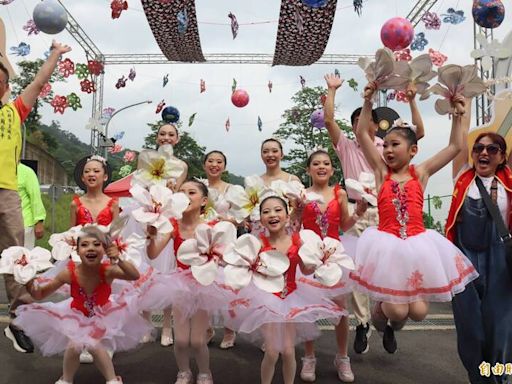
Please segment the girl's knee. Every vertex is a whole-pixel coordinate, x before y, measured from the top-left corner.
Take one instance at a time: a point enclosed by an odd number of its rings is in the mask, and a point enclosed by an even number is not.
[[[421,321],[425,318],[428,313],[429,308],[429,304],[426,302],[414,302],[416,303],[411,303],[409,307],[409,318],[410,318],[414,321]]]
[[[197,350],[202,348],[207,347],[206,338],[202,335],[193,335],[191,338],[190,342],[190,346],[194,349]]]
[[[279,352],[275,350],[269,349],[267,348],[265,352],[265,358],[274,362],[275,364],[279,358]]]

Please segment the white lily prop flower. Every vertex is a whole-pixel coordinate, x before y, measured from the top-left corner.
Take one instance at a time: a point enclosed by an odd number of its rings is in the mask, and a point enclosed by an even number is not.
[[[224,268],[225,283],[236,291],[248,286],[251,281],[260,289],[270,293],[279,292],[283,291],[285,285],[284,274],[289,267],[290,263],[288,257],[280,252],[273,250],[260,253],[261,243],[255,236],[248,234],[244,234],[237,239],[231,252],[225,253],[224,260],[227,264]]]
[[[69,259],[69,256],[75,262],[80,262],[81,260],[77,253],[77,241],[79,233],[81,232],[82,226],[80,225],[71,228],[67,231],[60,233],[52,234],[49,239],[49,244],[52,248],[51,254],[54,260],[59,261]]]
[[[51,260],[51,252],[41,247],[36,247],[31,250],[18,246],[13,246],[6,249],[1,253],[0,266],[0,273],[5,274],[13,274],[15,281],[22,285],[26,284],[35,277],[37,272],[45,270],[54,267],[50,260]]]
[[[355,265],[352,259],[346,254],[340,241],[326,236],[323,240],[314,231],[308,230],[301,230],[300,236],[303,243],[299,251],[299,255],[306,268],[315,268],[314,277],[322,284],[329,287],[336,285],[341,279],[343,275],[343,268],[350,270],[355,270]]]
[[[375,182],[375,177],[373,173],[361,172],[358,180],[350,179],[345,179],[345,185],[348,191],[352,191],[360,198],[365,200],[373,206],[377,206],[377,198],[375,194],[376,187]]]
[[[249,216],[251,221],[258,221],[260,218],[259,209],[259,205],[265,194],[267,194],[270,190],[265,186],[260,176],[250,176],[245,178],[245,189],[239,186],[231,186],[226,193],[225,198],[231,205],[229,213],[239,223]]]
[[[155,184],[160,184],[165,186],[169,180],[173,179],[175,180],[179,178],[185,170],[182,162],[173,156],[173,149],[170,144],[159,146],[158,150],[147,149],[140,152],[138,159],[137,171],[133,173],[132,185],[139,184],[148,187]]]
[[[433,64],[429,54],[423,54],[413,59],[411,62],[401,61],[396,62],[395,67],[395,71],[399,76],[408,80],[408,84],[413,84],[416,88],[418,94],[423,94],[431,84],[427,83],[438,75],[436,72],[432,70]]]
[[[435,111],[442,115],[450,113],[464,114],[465,111],[461,109],[461,107],[458,103],[456,111],[452,105],[452,100],[457,94],[469,98],[476,96],[483,93],[487,90],[487,86],[477,74],[477,69],[475,65],[470,65],[462,66],[451,64],[439,68],[438,73],[438,78],[439,82],[427,89],[420,99],[423,100],[429,97],[431,93],[443,96],[444,99],[435,101]]]
[[[484,71],[488,71],[492,68],[493,62],[493,58],[498,59],[506,59],[512,55],[512,50],[501,43],[497,39],[493,39],[489,44],[486,37],[482,34],[477,34],[476,38],[481,48],[473,50],[470,54],[472,58],[477,59],[481,59],[482,68]]]
[[[121,236],[117,237],[113,240],[113,244],[115,244],[120,254],[119,259],[130,262],[137,268],[141,265],[142,261],[142,254],[146,246],[146,238],[138,234],[134,233],[125,239]]]
[[[390,89],[401,90],[405,89],[409,81],[409,80],[400,74],[401,70],[400,69],[402,64],[398,64],[398,67],[393,52],[387,48],[382,48],[376,51],[374,62],[367,58],[360,58],[358,64],[365,72],[367,80],[376,84],[377,89]]]
[[[218,191],[216,189],[212,188],[208,188],[208,200],[203,212],[201,215],[204,220],[207,221],[211,221],[217,218],[219,215],[215,207],[218,202],[220,195]]]
[[[163,233],[170,233],[173,229],[169,219],[172,218],[181,219],[183,211],[185,211],[190,202],[189,198],[182,192],[174,193],[168,188],[162,185],[157,184],[151,186],[148,191],[138,184],[129,189],[132,196],[141,206],[133,211],[132,215],[138,222],[156,227],[158,232]]]
[[[222,259],[224,254],[230,252],[236,239],[236,228],[231,222],[221,221],[212,227],[204,223],[198,225],[195,231],[195,238],[185,240],[181,245],[178,251],[177,258],[180,262],[186,265],[190,265],[192,274],[199,283],[205,286],[212,284],[217,276],[218,266]]]

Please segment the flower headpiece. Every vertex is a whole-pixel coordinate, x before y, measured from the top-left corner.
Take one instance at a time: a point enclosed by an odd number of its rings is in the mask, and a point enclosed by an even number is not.
[[[86,163],[90,162],[91,161],[97,161],[101,163],[105,166],[107,166],[107,160],[103,157],[99,155],[94,155],[88,158],[87,157]]]
[[[406,128],[412,130],[416,135],[417,130],[417,126],[415,125],[410,124],[404,120],[400,118],[394,121],[392,127],[389,129],[391,130],[395,128]]]

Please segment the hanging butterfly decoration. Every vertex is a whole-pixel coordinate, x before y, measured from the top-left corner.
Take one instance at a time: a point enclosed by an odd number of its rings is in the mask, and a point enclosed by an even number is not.
[[[116,88],[118,89],[126,87],[126,84],[128,79],[123,75],[122,77],[118,79],[116,84],[115,85]]]
[[[334,72],[335,76],[339,78],[341,77],[341,75],[338,69],[335,69]]]
[[[128,76],[129,80],[134,81],[136,77],[136,72],[135,68],[131,68]]]
[[[230,12],[228,15],[228,16],[231,20],[231,29],[233,37],[233,41],[237,36],[239,28],[239,24],[238,24],[236,16],[232,13]]]
[[[168,84],[169,80],[169,74],[166,74],[163,78],[163,87],[164,87]]]
[[[88,60],[88,62],[87,66],[90,74],[97,76],[98,76],[103,73],[104,73],[104,65],[100,61],[94,60]]]
[[[66,96],[62,96],[56,95],[49,104],[54,108],[54,113],[57,113],[64,114],[65,109],[68,107],[68,103],[67,98]]]
[[[127,1],[119,0],[112,0],[110,7],[112,11],[111,15],[112,19],[116,19],[120,17],[123,11],[128,9],[128,3]]]
[[[115,111],[115,108],[111,107],[103,108],[100,119],[106,122],[112,117]]]
[[[58,62],[58,68],[60,73],[63,77],[67,78],[75,73],[75,65],[74,63],[71,59],[67,58],[65,60],[61,61]]]
[[[200,79],[200,93],[204,93],[206,91],[206,87],[205,82],[203,79]]]
[[[422,52],[428,43],[428,41],[425,37],[425,33],[421,32],[417,34],[416,35],[411,45],[411,50],[415,51],[417,50]]]
[[[428,52],[431,59],[433,65],[440,67],[441,66],[446,62],[447,58],[447,56],[438,51],[436,51],[431,48],[430,48]]]
[[[357,92],[358,90],[358,82],[353,78],[352,78],[347,81],[347,82],[350,88],[351,88],[355,91]]]
[[[294,14],[294,18],[297,29],[299,33],[303,33],[304,29],[304,20],[302,15],[301,14],[300,9],[297,5],[295,8]]]
[[[158,104],[156,109],[155,112],[156,114],[160,113],[166,104],[164,100],[162,99],[160,103]]]
[[[225,129],[228,133],[229,131],[231,126],[229,117],[228,117],[225,123]]]
[[[456,10],[453,8],[449,8],[446,14],[441,14],[441,17],[443,17],[443,22],[452,24],[454,25],[462,23],[465,20],[464,11],[460,10]]]
[[[236,79],[233,78],[232,87],[232,92],[236,92],[235,91],[237,87],[237,83]]]
[[[359,15],[357,16],[361,16],[362,12],[363,2],[363,0],[353,0],[354,11]]]
[[[95,83],[87,79],[85,79],[80,82],[80,84],[82,92],[89,93],[89,94],[92,93],[96,92]]]
[[[10,48],[11,54],[15,54],[15,55],[23,57],[29,55],[31,50],[30,47],[30,45],[24,42],[20,42],[18,46],[13,46]]]
[[[82,80],[88,77],[89,73],[89,69],[87,65],[79,63],[75,65],[75,75],[76,75],[78,79]]]
[[[13,2],[15,0],[0,0],[0,5],[7,5]]]
[[[387,94],[386,99],[388,102],[394,100],[396,95],[396,91],[392,91]]]
[[[71,108],[75,111],[76,111],[81,108],[82,108],[81,101],[80,97],[75,93],[73,92],[67,96],[68,106]]]
[[[197,113],[196,112],[192,114],[189,118],[188,123],[188,127],[191,127],[194,122],[195,118]]]
[[[121,131],[121,132],[116,133],[111,139],[114,143],[120,140],[122,140],[125,134],[125,131]]]
[[[46,83],[41,90],[40,95],[39,93],[39,98],[43,98],[47,97],[50,93],[52,89],[52,87],[50,83]]]
[[[425,24],[425,29],[430,29],[439,30],[441,26],[441,20],[437,13],[433,12],[426,12],[421,19]]]
[[[260,116],[258,116],[257,124],[258,128],[258,129],[261,133],[262,129],[263,123]]]
[[[269,93],[272,93],[273,84],[272,81],[269,80],[268,85],[267,84],[269,91]]]
[[[187,11],[188,10],[184,9],[177,13],[178,29],[178,33],[182,35],[186,33],[188,28],[188,16]]]
[[[29,19],[23,27],[23,31],[24,30],[28,33],[28,37],[29,36],[33,34],[35,35],[39,34],[40,31],[36,25],[33,19]]]
[[[300,79],[300,83],[302,88],[305,88],[306,84],[306,81],[304,77],[300,75],[299,77]]]

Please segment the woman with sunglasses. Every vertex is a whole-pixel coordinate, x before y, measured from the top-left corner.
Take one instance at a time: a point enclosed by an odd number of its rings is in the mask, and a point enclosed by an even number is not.
[[[496,224],[487,209],[477,184],[479,179],[497,206],[505,224],[511,228],[512,171],[506,163],[506,142],[502,136],[492,132],[481,133],[476,139],[471,152],[472,168],[468,163],[467,134],[471,113],[467,111],[463,120],[465,148],[453,162],[453,172],[455,180],[455,187],[446,227],[447,237],[461,249],[474,265],[481,276],[467,285],[465,290],[453,298],[453,309],[458,341],[459,355],[467,371],[471,383],[505,383],[508,375],[493,376],[490,368],[497,363],[505,364],[512,361],[512,277],[507,270],[506,259],[506,248],[498,233]],[[491,374],[490,378],[480,375],[487,367]]]

